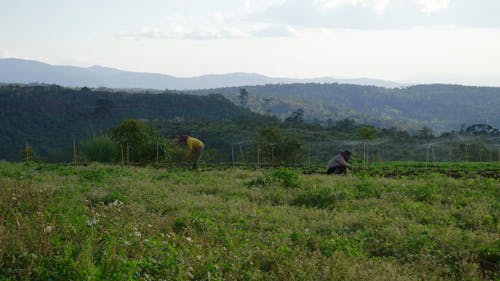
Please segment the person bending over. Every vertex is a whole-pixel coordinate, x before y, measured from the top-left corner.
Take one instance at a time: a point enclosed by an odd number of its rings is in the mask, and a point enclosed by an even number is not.
[[[185,143],[187,145],[187,149],[186,156],[189,157],[194,160],[194,162],[192,166],[192,169],[197,169],[199,162],[205,146],[203,142],[196,138],[192,137],[188,135],[179,135],[178,139],[178,143],[181,144]]]

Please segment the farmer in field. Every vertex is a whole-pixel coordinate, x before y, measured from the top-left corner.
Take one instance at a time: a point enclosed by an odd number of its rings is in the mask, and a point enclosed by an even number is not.
[[[202,153],[204,149],[204,143],[198,139],[190,136],[188,135],[179,135],[178,139],[178,143],[180,144],[184,144],[184,142],[187,146],[187,151],[186,156],[189,157],[194,160],[194,162],[192,166],[192,169],[197,169]]]
[[[326,167],[326,173],[329,174],[346,174],[347,172],[347,168],[351,167],[349,163],[348,162],[351,156],[351,152],[347,150],[340,152],[331,159]]]

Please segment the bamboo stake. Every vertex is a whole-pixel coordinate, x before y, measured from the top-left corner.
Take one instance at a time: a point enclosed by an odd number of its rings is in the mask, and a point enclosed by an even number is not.
[[[29,146],[27,141],[26,144],[25,150],[26,154],[26,160],[24,161],[28,162],[29,160]]]
[[[258,144],[257,147],[257,168],[260,168],[260,144]],[[500,148],[499,150],[499,162],[500,160]]]
[[[244,155],[241,144],[239,144],[239,148],[241,157],[243,164],[244,167],[245,165],[245,160]]]
[[[73,157],[75,167],[77,165],[76,152],[76,145],[74,135],[73,138]]]
[[[307,148],[308,154],[307,167],[310,168],[311,164],[311,158],[310,151],[310,147],[308,144]]]
[[[130,165],[130,147],[128,143],[127,146],[127,165]]]
[[[234,144],[232,144],[232,162],[233,168],[235,166],[235,162],[234,149]]]

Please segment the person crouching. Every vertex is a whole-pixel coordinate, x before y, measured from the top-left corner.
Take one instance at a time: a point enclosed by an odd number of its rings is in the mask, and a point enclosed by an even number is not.
[[[347,168],[351,167],[349,163],[348,162],[351,156],[351,152],[347,150],[340,152],[331,159],[326,167],[326,173],[329,174],[346,174],[347,172]]]

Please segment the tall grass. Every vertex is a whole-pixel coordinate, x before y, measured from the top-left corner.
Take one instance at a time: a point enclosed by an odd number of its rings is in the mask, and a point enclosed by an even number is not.
[[[94,165],[80,167],[40,164],[15,164],[0,162],[0,280],[492,280],[499,278],[500,234],[500,184],[498,180],[484,178],[455,179],[437,175],[420,178],[406,178],[392,179],[362,176],[299,175],[287,169],[266,171],[233,169],[197,172],[181,169],[164,169]],[[273,178],[264,184],[247,184],[266,177]]]

